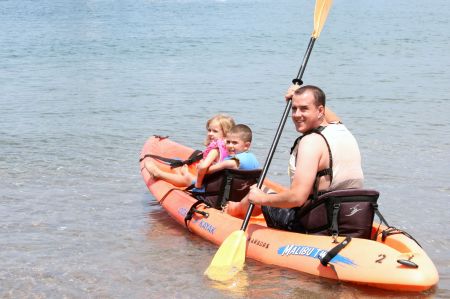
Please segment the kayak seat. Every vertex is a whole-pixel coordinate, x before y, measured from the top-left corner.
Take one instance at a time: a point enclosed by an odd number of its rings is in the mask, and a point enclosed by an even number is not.
[[[345,190],[338,190],[325,193],[319,196],[317,200],[309,199],[302,207],[297,210],[296,217],[296,226],[295,231],[306,233],[322,235],[346,236],[370,239],[371,237],[374,214],[378,212],[378,208],[377,201],[379,197],[379,192],[375,190],[363,189],[349,189]]]
[[[226,204],[229,201],[239,202],[247,195],[251,186],[257,183],[258,179],[261,175],[262,169],[248,170],[226,169],[207,175],[204,180],[205,193],[196,195],[197,199],[201,199],[208,205],[217,209],[222,209]]]

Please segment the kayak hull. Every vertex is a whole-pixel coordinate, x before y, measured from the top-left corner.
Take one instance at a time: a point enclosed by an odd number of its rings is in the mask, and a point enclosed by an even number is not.
[[[318,258],[337,245],[332,237],[295,233],[268,228],[263,217],[259,216],[251,218],[246,232],[247,242],[246,256],[263,263],[283,267],[310,274],[340,281],[353,283],[391,290],[414,292],[425,291],[438,284],[439,277],[436,268],[431,260],[422,248],[413,240],[403,234],[390,235],[382,242],[380,233],[376,240],[355,238],[335,257],[331,260],[328,266],[323,266]],[[239,230],[242,224],[242,219],[233,217],[226,213],[200,204],[197,209],[208,214],[195,213],[188,223],[189,230],[214,244],[219,245],[233,232]],[[140,165],[143,178],[149,190],[167,213],[179,223],[185,227],[185,216],[196,200],[186,192],[162,180],[154,180],[144,168],[143,160]],[[141,158],[149,154],[178,159],[187,159],[194,150],[166,138],[152,137],[146,141],[141,153]],[[264,188],[277,192],[282,191],[284,187],[265,179]],[[408,266],[397,261],[412,261],[417,267]],[[170,167],[155,160],[161,168],[170,171]],[[374,235],[379,226],[374,224],[373,231]],[[190,166],[191,171],[195,171],[195,166]],[[386,229],[382,225],[380,229]],[[340,236],[339,241],[344,239]]]

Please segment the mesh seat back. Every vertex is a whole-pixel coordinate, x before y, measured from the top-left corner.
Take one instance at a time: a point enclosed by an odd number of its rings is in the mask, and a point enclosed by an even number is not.
[[[322,195],[315,201],[309,199],[305,205],[296,213],[297,223],[296,231],[321,235],[330,235],[336,229],[340,235],[370,239],[371,235],[372,227],[377,201],[379,197],[379,192],[375,190],[363,189],[348,189],[346,190],[339,190],[326,193]]]
[[[226,204],[227,201],[239,202],[247,195],[251,186],[257,183],[262,171],[261,169],[251,170],[245,170],[225,169],[207,176],[204,181],[205,189],[204,201],[212,207],[219,209]]]

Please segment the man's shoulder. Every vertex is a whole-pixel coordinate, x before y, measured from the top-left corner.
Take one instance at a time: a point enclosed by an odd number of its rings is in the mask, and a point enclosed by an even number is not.
[[[300,142],[301,144],[305,144],[314,143],[318,141],[323,140],[322,134],[319,132],[313,132],[308,134],[307,134],[301,137]]]
[[[323,131],[324,133],[331,132],[337,132],[348,131],[347,127],[344,124],[340,123],[330,123],[325,127]]]
[[[326,151],[328,148],[326,138],[320,133],[313,133],[305,135],[301,138],[299,143],[298,146],[299,152],[300,152],[302,156],[309,155],[316,155],[316,153]]]

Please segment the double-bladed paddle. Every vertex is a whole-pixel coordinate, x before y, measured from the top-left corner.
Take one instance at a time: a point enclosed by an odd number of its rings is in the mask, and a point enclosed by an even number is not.
[[[243,269],[246,253],[246,245],[247,241],[245,231],[249,223],[250,218],[255,205],[251,203],[248,209],[244,220],[240,230],[232,233],[227,237],[219,248],[211,263],[205,273],[210,279],[220,281],[225,281],[233,278],[236,273]],[[315,41],[319,37],[329,12],[333,0],[316,0],[314,15],[314,29],[300,68],[296,78],[293,81],[294,84],[302,85],[302,77],[311,52]],[[281,120],[267,157],[260,177],[257,184],[258,189],[262,187],[266,175],[274,154],[282,132],[292,106],[291,100],[288,100]]]

